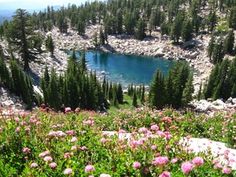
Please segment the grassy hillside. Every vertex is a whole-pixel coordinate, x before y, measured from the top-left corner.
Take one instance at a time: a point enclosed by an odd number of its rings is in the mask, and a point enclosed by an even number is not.
[[[109,113],[105,115],[87,111],[76,113],[69,112],[65,114],[52,112],[48,113],[43,110],[35,111],[32,113],[23,113],[19,116],[5,117],[1,117],[0,122],[0,152],[0,174],[3,176],[48,176],[55,177],[68,175],[73,176],[105,176],[105,174],[112,176],[166,176],[170,175],[175,177],[190,176],[195,176],[202,177],[209,176],[213,177],[226,176],[232,176],[236,175],[235,171],[232,172],[229,163],[221,164],[217,157],[213,159],[210,154],[194,154],[184,145],[179,144],[181,137],[203,137],[218,141],[222,141],[231,147],[235,146],[235,134],[236,114],[219,114],[212,117],[201,115],[194,115],[194,113],[188,112],[184,114],[168,109],[161,111],[153,111],[148,108],[144,107],[137,109],[128,108],[126,109],[111,109]],[[230,158],[229,153],[224,155],[226,160]]]

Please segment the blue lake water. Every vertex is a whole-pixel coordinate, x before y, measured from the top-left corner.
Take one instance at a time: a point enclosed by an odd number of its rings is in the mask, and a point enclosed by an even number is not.
[[[96,71],[100,77],[106,76],[107,79],[113,82],[118,82],[125,86],[132,83],[136,85],[142,84],[149,85],[157,69],[161,70],[165,74],[167,74],[170,68],[174,62],[172,61],[160,58],[142,56],[128,55],[112,53],[106,53],[99,51],[86,51],[86,56],[87,66],[89,70],[96,70]],[[80,51],[75,54],[79,57]]]

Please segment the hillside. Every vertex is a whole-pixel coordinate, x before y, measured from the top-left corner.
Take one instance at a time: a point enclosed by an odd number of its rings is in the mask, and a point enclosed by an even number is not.
[[[229,113],[224,114],[218,113],[211,117],[204,115],[195,115],[191,112],[183,113],[168,109],[160,111],[153,111],[146,107],[136,109],[131,109],[115,110],[111,111],[107,114],[101,114],[89,111],[71,112],[68,108],[66,114],[50,112],[43,108],[39,110],[31,112],[23,112],[18,115],[14,115],[7,117],[4,116],[0,118],[1,143],[0,168],[1,175],[6,176],[97,176],[103,177],[114,176],[190,176],[190,175],[202,177],[207,175],[220,177],[235,176],[236,168],[235,164],[236,160],[235,142],[235,113]]]

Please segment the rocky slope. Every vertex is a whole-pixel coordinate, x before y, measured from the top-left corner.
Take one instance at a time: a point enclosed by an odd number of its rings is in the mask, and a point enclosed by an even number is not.
[[[108,40],[109,44],[101,47],[99,49],[106,52],[116,52],[124,54],[141,55],[158,57],[162,57],[166,59],[185,60],[189,62],[194,69],[194,81],[195,91],[199,90],[200,83],[204,83],[208,77],[213,66],[209,61],[209,57],[207,55],[207,48],[210,37],[209,35],[205,35],[201,37],[198,37],[190,42],[186,43],[182,45],[173,45],[169,37],[165,36],[161,36],[160,32],[157,31],[152,33],[152,37],[147,37],[142,41],[136,40],[129,36],[125,35],[109,35]],[[61,49],[75,49],[79,50],[86,49],[94,49],[93,39],[96,32],[99,32],[100,26],[97,25],[93,26],[89,26],[86,30],[85,36],[78,35],[77,32],[70,29],[67,35],[59,33],[58,29],[54,28],[48,35],[52,35],[57,47]],[[191,46],[194,47],[191,49],[184,49]]]

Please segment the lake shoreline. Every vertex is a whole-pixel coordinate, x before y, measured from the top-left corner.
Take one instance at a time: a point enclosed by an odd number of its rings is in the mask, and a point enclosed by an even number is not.
[[[200,85],[205,83],[207,80],[213,67],[213,64],[211,64],[207,55],[207,48],[210,37],[209,35],[205,35],[201,38],[199,37],[190,42],[195,42],[195,47],[188,50],[183,48],[183,46],[171,44],[171,40],[166,36],[161,36],[160,32],[156,31],[152,33],[152,37],[147,37],[142,41],[137,40],[130,36],[126,35],[109,35],[108,38],[109,45],[105,45],[97,48],[95,48],[93,43],[94,33],[99,32],[100,26],[98,25],[87,26],[85,35],[83,36],[78,35],[77,32],[71,29],[68,30],[68,34],[63,34],[59,33],[58,29],[56,28],[46,34],[52,36],[57,48],[60,50],[86,50],[93,49],[105,52],[118,54],[129,55],[133,55],[153,57],[160,57],[164,59],[173,60],[182,60],[187,61],[194,70],[193,76],[194,78],[193,83],[195,90],[195,94],[199,89]]]

